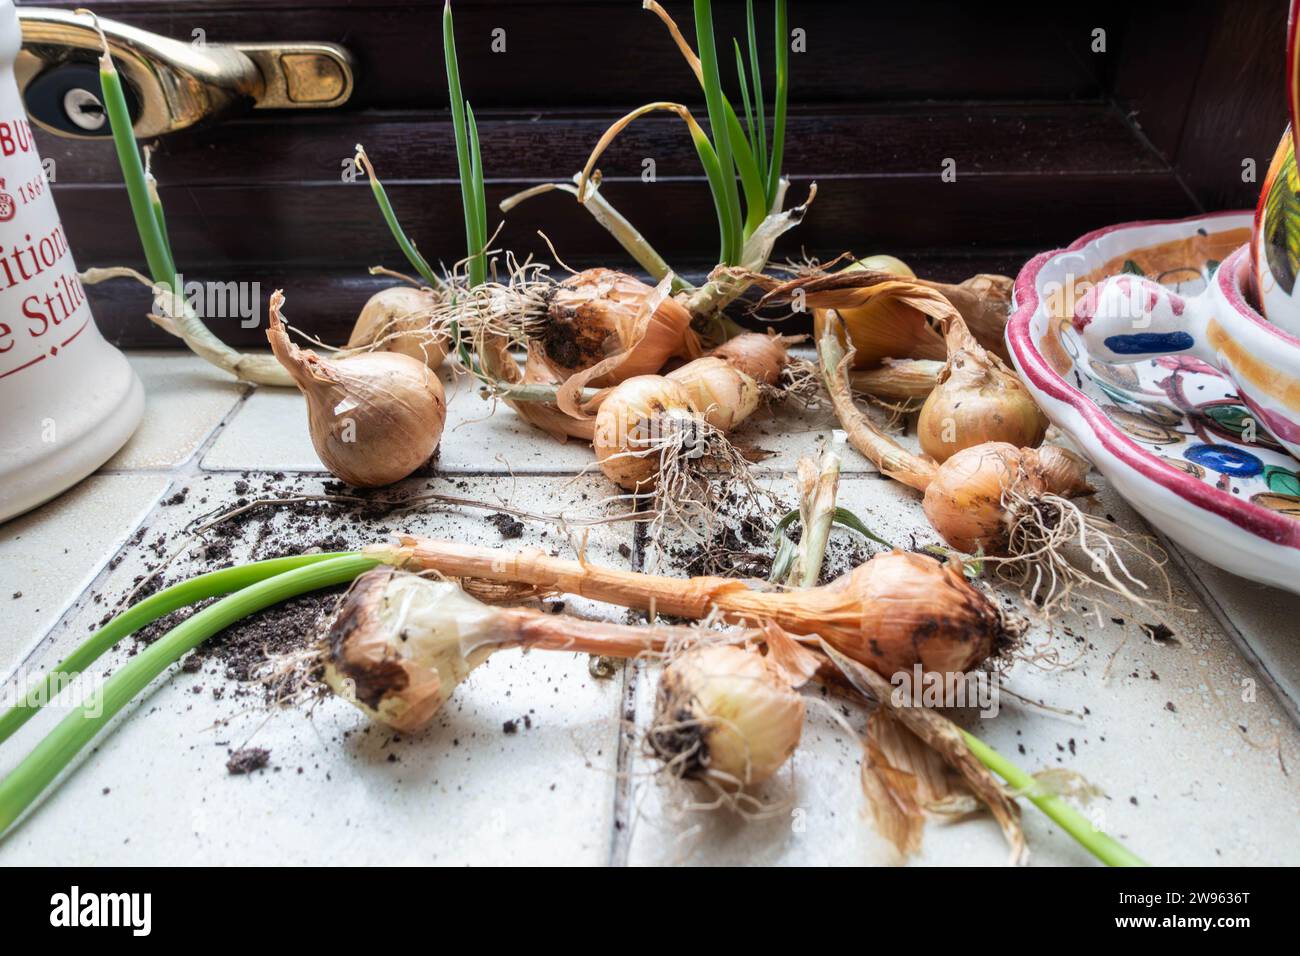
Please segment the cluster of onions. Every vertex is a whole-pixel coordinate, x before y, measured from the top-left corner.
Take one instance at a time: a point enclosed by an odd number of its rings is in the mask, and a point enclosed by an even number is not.
[[[1013,630],[995,604],[969,582],[956,562],[942,562],[928,555],[897,551],[878,555],[829,584],[797,591],[758,590],[745,581],[720,577],[672,578],[600,567],[590,563],[559,559],[538,550],[509,551],[403,535],[397,545],[372,546],[366,553],[388,564],[414,571],[432,571],[447,576],[527,585],[546,592],[579,594],[589,599],[698,621],[716,616],[730,623],[753,626],[771,622],[797,639],[823,640],[844,655],[886,676],[920,665],[927,672],[964,673],[977,667],[1003,646]]]
[[[885,474],[923,493],[923,510],[934,529],[954,550],[1008,558],[1044,608],[1067,599],[1074,584],[1095,585],[1140,605],[1146,600],[1139,592],[1149,588],[1128,569],[1128,563],[1136,560],[1159,572],[1161,561],[1100,519],[1084,512],[1069,499],[1093,493],[1086,479],[1091,465],[1072,453],[1052,445],[1030,448],[992,440],[967,447],[938,463],[928,456],[915,454],[884,433],[855,406],[847,370],[850,360],[831,329],[819,341],[820,360],[832,403],[851,444]],[[1085,556],[1082,566],[1071,559],[1069,551],[1075,548]]]
[[[429,460],[438,446],[445,422],[446,406],[442,383],[424,362],[397,351],[364,351],[337,358],[326,358],[292,344],[280,316],[285,295],[277,289],[270,299],[268,337],[273,353],[306,398],[310,436],[319,458],[332,474],[353,486],[368,487],[387,485],[406,477]]]
[[[784,337],[745,333],[707,354],[663,375],[642,375],[627,380],[610,390],[600,401],[593,437],[593,447],[602,472],[624,490],[641,493],[657,488],[662,480],[674,486],[676,477],[695,462],[707,461],[743,471],[743,461],[725,436],[758,409],[764,388],[775,386],[790,361]]]
[[[384,289],[372,295],[362,308],[345,348],[348,352],[371,351],[387,351],[406,355],[435,370],[443,363],[449,348],[449,336],[436,328],[433,319],[442,297],[435,289],[401,285]]]
[[[940,464],[959,451],[989,442],[1005,442],[1017,447],[1035,447],[1042,442],[1049,423],[1018,376],[995,354],[986,349],[971,332],[964,317],[944,293],[917,280],[885,273],[861,270],[852,275],[852,294],[872,302],[880,298],[889,309],[904,310],[922,321],[929,334],[940,335],[945,361],[936,373],[918,419],[918,435],[922,450]],[[874,363],[889,362],[885,367],[858,374],[857,387],[870,389],[868,375],[899,394],[926,383],[932,358],[897,352],[892,359],[873,356]],[[816,332],[819,341],[831,334],[840,346],[859,339],[842,311],[824,311],[818,316]],[[821,293],[807,291],[808,286],[786,283],[769,290],[763,301],[795,301],[803,294],[812,305]],[[857,364],[857,351],[849,350],[849,366]],[[847,270],[829,278],[848,275]]]
[[[522,607],[495,607],[478,601],[453,581],[433,579],[381,566],[357,578],[330,623],[321,648],[327,686],[374,719],[405,733],[425,728],[469,674],[495,652],[509,648],[578,652],[620,657],[663,652],[672,644],[690,642],[663,669],[655,716],[646,741],[676,777],[708,780],[729,789],[762,783],[786,761],[800,740],[804,703],[784,672],[751,644],[703,643],[704,633],[681,627],[642,627],[599,622]]]

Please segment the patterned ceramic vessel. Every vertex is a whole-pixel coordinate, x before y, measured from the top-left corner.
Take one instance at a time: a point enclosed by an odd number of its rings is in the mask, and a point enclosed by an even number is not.
[[[1192,357],[1226,374],[1236,385],[1240,398],[1253,417],[1295,456],[1300,457],[1300,339],[1265,319],[1246,299],[1249,277],[1247,249],[1244,245],[1229,255],[1200,293],[1190,298],[1161,283],[1136,274],[1109,277],[1075,300],[1071,321],[1092,358],[1109,363],[1132,364],[1163,355]]]
[[[1148,521],[1184,548],[1211,563],[1249,578],[1300,593],[1300,464],[1271,433],[1228,376],[1190,350],[1142,357],[1103,345],[1099,354],[1074,324],[1079,308],[1109,276],[1125,278],[1128,289],[1114,282],[1113,290],[1160,316],[1174,313],[1175,303],[1215,299],[1231,306],[1233,332],[1265,336],[1276,352],[1281,334],[1246,304],[1249,265],[1242,247],[1251,235],[1252,215],[1241,211],[1177,221],[1122,224],[1085,235],[1067,248],[1035,256],[1018,275],[1007,336],[1012,359],[1043,410]],[[1130,325],[1118,334],[1167,334],[1159,329],[1132,329]]]
[[[1291,122],[1279,143],[1266,174],[1257,207],[1250,249],[1250,261],[1253,290],[1261,310],[1268,319],[1294,335],[1300,335],[1300,290],[1297,286],[1300,275],[1300,179],[1296,164],[1296,140],[1300,133],[1297,114],[1300,108],[1300,43],[1297,36],[1300,8],[1300,0],[1292,0],[1288,22],[1286,80]]]

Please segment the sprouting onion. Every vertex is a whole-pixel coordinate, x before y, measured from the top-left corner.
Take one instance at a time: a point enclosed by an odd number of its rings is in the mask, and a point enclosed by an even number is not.
[[[164,670],[202,642],[237,621],[281,601],[311,591],[345,583],[377,565],[377,559],[356,553],[313,562],[256,582],[194,614],[116,670],[97,692],[94,699],[71,711],[0,783],[0,833],[4,832],[111,719]]]
[[[686,123],[710,189],[718,219],[721,264],[763,270],[777,237],[800,222],[807,204],[782,212],[787,182],[781,175],[788,96],[788,50],[785,0],[775,2],[775,85],[770,148],[752,0],[747,3],[748,69],[738,40],[733,39],[745,118],[744,126],[723,90],[710,1],[697,0],[694,7],[699,54],[687,43],[676,23],[658,3],[648,0],[643,5],[662,20],[704,91],[710,128],[707,134],[685,106],[675,103],[656,102],[643,105],[615,122],[600,139],[583,171],[574,177],[576,184],[550,183],[534,186],[501,202],[503,212],[525,199],[554,189],[571,193],[656,281],[672,277],[673,291],[687,293],[686,303],[701,330],[715,343],[743,331],[720,314],[722,309],[748,287],[731,277],[712,277],[698,289],[679,278],[643,236],[597,192],[601,176],[593,167],[598,156],[631,121],[659,109],[673,112]]]
[[[79,14],[90,16],[100,36],[103,49],[99,61],[99,73],[104,107],[127,191],[137,232],[144,252],[157,299],[161,301],[165,315],[156,317],[156,322],[168,332],[180,338],[199,356],[241,380],[258,384],[285,386],[292,384],[287,374],[271,356],[240,353],[218,339],[191,309],[184,296],[168,239],[163,208],[152,172],[147,173],[142,163],[120,77],[114,64],[108,42],[94,14],[86,10],[77,10]],[[91,270],[83,281],[89,283],[131,273],[125,269]]]
[[[158,591],[125,610],[99,628],[25,694],[22,700],[0,716],[0,744],[8,739],[46,703],[57,690],[57,682],[74,678],[123,638],[165,615],[205,599],[234,592],[289,570],[344,556],[347,552],[337,552],[280,557],[205,573]]]

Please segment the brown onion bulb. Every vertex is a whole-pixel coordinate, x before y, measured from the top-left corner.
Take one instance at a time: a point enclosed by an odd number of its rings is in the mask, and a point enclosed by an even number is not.
[[[434,331],[431,325],[431,312],[437,303],[437,294],[431,289],[402,285],[384,289],[374,294],[362,308],[346,346],[350,350],[386,351],[403,354],[422,362],[435,371],[444,360],[448,350],[449,340],[447,335]]]
[[[715,355],[699,358],[667,374],[665,378],[680,385],[685,391],[692,406],[709,424],[722,431],[729,431],[754,412],[760,404],[760,390],[757,382],[747,374]]]
[[[642,375],[626,380],[613,389],[602,403],[596,418],[593,446],[601,471],[624,490],[642,493],[653,488],[660,464],[658,449],[666,434],[679,429],[689,429],[698,416],[687,392],[679,383],[657,375]]]
[[[291,344],[280,315],[284,294],[277,289],[270,299],[268,338],[275,356],[293,378],[306,399],[310,435],[319,459],[333,475],[358,488],[388,485],[407,476],[428,461],[438,446],[445,422],[445,396],[440,380],[424,363],[397,352],[365,352],[331,360]]]
[[[659,681],[654,720],[646,738],[651,750],[667,764],[669,771],[680,778],[708,780],[728,790],[760,784],[770,778],[788,759],[799,744],[804,716],[804,701],[781,672],[759,652],[734,645],[696,645],[665,665]]]
[[[1047,494],[1069,497],[1089,491],[1085,478],[1089,466],[1085,461],[1059,448],[1048,446],[1041,451],[1000,443],[989,443],[961,450],[938,468],[924,492],[923,509],[934,528],[950,546],[966,553],[1004,554],[1008,550],[1009,534],[1007,495],[1014,493],[1027,499],[1037,499]]]
[[[748,375],[761,385],[774,386],[779,383],[782,372],[790,362],[787,343],[801,340],[800,336],[786,336],[757,333],[743,333],[712,349],[708,354],[723,360]]]
[[[958,451],[988,442],[1006,442],[1018,448],[1036,447],[1043,441],[1049,422],[1017,375],[967,336],[967,345],[952,352],[934,388],[926,398],[918,419],[917,430],[922,450],[941,464]]]

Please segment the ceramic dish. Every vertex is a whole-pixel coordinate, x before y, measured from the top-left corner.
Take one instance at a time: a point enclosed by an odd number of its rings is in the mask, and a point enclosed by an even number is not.
[[[1200,293],[1220,262],[1249,240],[1252,216],[1244,212],[1203,216],[1179,221],[1133,223],[1109,227],[1083,236],[1066,249],[1041,254],[1024,266],[1017,279],[1007,337],[1012,359],[1042,408],[1131,504],[1160,531],[1192,553],[1233,573],[1300,593],[1300,464],[1258,425],[1227,376],[1190,356],[1155,357],[1132,365],[1110,365],[1091,356],[1068,320],[1089,285],[1122,271],[1154,279],[1184,297]],[[1246,269],[1234,281],[1246,280]]]

